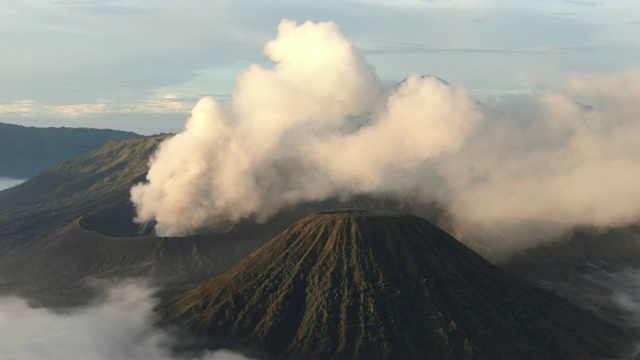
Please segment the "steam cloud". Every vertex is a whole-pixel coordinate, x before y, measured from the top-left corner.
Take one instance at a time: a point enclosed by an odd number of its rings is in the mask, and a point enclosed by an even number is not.
[[[276,64],[272,71],[252,64],[239,78],[231,103],[225,105],[206,97],[195,106],[183,132],[164,142],[152,160],[147,183],[135,186],[131,192],[139,222],[157,221],[156,231],[162,235],[184,235],[206,227],[251,216],[264,220],[285,206],[302,202],[374,192],[403,195],[412,190],[422,199],[436,199],[450,208],[462,233],[482,228],[521,229],[508,234],[508,239],[524,239],[527,227],[510,225],[525,223],[556,230],[579,224],[619,225],[637,221],[640,213],[640,141],[640,71],[608,76],[579,76],[568,80],[560,90],[488,107],[472,99],[463,88],[451,86],[436,78],[411,76],[392,90],[384,91],[373,70],[332,23],[305,23],[301,25],[285,20],[279,26],[277,38],[265,45],[265,52]],[[512,241],[492,244],[498,251],[520,247],[525,243]]]
[[[466,219],[468,223],[495,225],[502,223],[521,224],[525,222],[537,223],[560,230],[576,225],[617,226],[637,222],[640,216],[640,187],[636,185],[640,174],[640,144],[637,140],[640,135],[640,72],[631,72],[608,76],[581,76],[570,79],[561,91],[551,92],[516,103],[507,103],[487,113],[483,124],[462,149],[450,159],[439,163],[438,170],[444,177],[451,195],[451,209],[458,219]]]
[[[210,98],[202,99],[193,110],[184,132],[163,143],[152,160],[147,183],[133,188],[131,193],[139,222],[157,221],[156,231],[163,235],[183,235],[212,223],[237,220],[252,215],[265,219],[284,206],[308,200],[320,200],[331,196],[373,191],[394,191],[416,186],[415,169],[431,158],[458,150],[481,116],[473,102],[463,90],[453,88],[434,78],[409,77],[393,94],[382,95],[375,73],[333,23],[306,23],[299,26],[288,20],[280,24],[278,37],[265,46],[265,52],[277,64],[273,71],[254,65],[241,75],[231,104],[226,106]]]
[[[182,357],[173,354],[169,348],[171,341],[170,334],[152,328],[153,290],[139,283],[127,282],[109,288],[104,302],[66,313],[57,313],[47,309],[30,307],[25,300],[14,296],[0,298],[0,358],[18,360],[68,360],[72,359],[131,360],[245,360],[245,356],[225,350],[206,353],[198,357]]]

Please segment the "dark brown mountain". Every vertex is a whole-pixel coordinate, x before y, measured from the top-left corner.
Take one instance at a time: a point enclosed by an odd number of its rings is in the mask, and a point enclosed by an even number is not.
[[[532,286],[511,277],[426,220],[408,215],[352,210],[318,213],[299,221],[224,274],[185,293],[169,296],[158,310],[169,320],[180,323],[193,333],[202,336],[208,348],[231,347],[265,358],[353,358],[357,359],[454,358],[529,359],[552,358],[619,358],[629,346],[628,336],[620,329],[544,289]]]

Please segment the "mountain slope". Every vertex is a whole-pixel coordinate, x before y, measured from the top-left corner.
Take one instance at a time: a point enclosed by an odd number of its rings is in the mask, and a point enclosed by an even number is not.
[[[88,213],[118,206],[125,208],[131,208],[129,201],[129,191],[132,184],[144,178],[147,171],[149,158],[163,137],[152,137],[139,139],[109,142],[100,149],[70,161],[64,162],[25,183],[0,192],[0,247],[18,243],[23,245],[64,226]]]
[[[262,356],[277,358],[505,358],[591,358],[620,356],[626,345],[622,331],[546,291],[513,279],[437,227],[422,219],[413,216],[361,211],[337,211],[312,215],[296,223],[223,275],[186,292],[167,299],[160,310],[167,318],[183,323],[191,330],[205,336],[207,347],[229,347],[253,351]]]
[[[226,234],[172,238],[161,238],[153,236],[111,237],[84,228],[87,217],[83,217],[51,235],[46,236],[29,248],[10,252],[10,256],[0,261],[0,292],[17,294],[39,304],[56,307],[66,307],[85,304],[96,295],[96,290],[87,279],[122,279],[132,277],[144,277],[160,286],[172,288],[200,282],[224,272],[269,239],[266,234]]]
[[[595,265],[614,270],[632,267],[640,267],[640,227],[636,225],[606,229],[590,228],[577,229],[567,234],[561,239],[540,245],[515,254],[502,264],[503,268],[523,276],[536,277],[549,281],[567,279],[587,270]]]
[[[226,270],[300,218],[316,211],[342,206],[342,201],[331,199],[322,202],[303,204],[285,209],[262,225],[249,218],[228,228],[209,229],[198,236],[182,238],[161,238],[153,236],[151,225],[141,230],[133,221],[135,213],[129,194],[132,184],[144,179],[150,157],[165,136],[109,142],[102,148],[59,165],[23,184],[0,192],[0,292],[16,292],[32,300],[56,306],[63,306],[88,300],[92,290],[86,286],[86,278],[106,278],[136,276],[149,276],[155,279],[167,278],[170,285],[201,282]],[[376,209],[388,209],[414,211],[436,218],[441,212],[437,206],[411,203],[410,199],[398,200],[364,195],[355,197],[348,202],[348,206]]]
[[[32,177],[61,162],[99,148],[110,140],[122,140],[142,137],[140,135],[130,132],[105,129],[75,128],[46,128],[28,127],[3,123],[0,123],[0,169],[0,177],[8,177],[22,179]]]
[[[133,221],[135,212],[128,193],[133,184],[144,179],[151,156],[165,136],[109,142],[100,149],[61,164],[23,184],[0,192],[0,292],[19,294],[36,302],[62,307],[87,302],[94,294],[92,287],[85,282],[87,278],[121,278],[133,276],[147,276],[162,282],[175,284],[195,282],[220,274],[269,239],[275,233],[237,229],[230,233],[180,238],[161,238],[151,235],[151,228],[144,232]]]
[[[633,294],[640,285],[636,279],[625,279],[626,274],[636,272],[640,267],[640,228],[637,224],[627,226],[607,229],[587,228],[576,229],[559,239],[515,254],[500,264],[502,268],[513,274],[553,289],[580,305],[592,309],[604,318],[622,325],[638,329],[640,325],[632,316],[638,306],[620,302],[619,297],[624,294]]]

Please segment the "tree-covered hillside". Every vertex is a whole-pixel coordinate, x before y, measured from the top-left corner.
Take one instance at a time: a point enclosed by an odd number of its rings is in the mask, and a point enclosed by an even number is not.
[[[30,178],[63,161],[68,160],[101,147],[109,140],[122,140],[142,137],[137,133],[105,129],[77,128],[48,128],[28,127],[4,123],[0,123],[0,177],[23,179]]]

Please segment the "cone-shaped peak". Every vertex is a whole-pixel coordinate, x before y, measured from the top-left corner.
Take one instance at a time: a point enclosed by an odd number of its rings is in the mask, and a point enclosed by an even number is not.
[[[256,350],[258,354],[269,357],[314,358],[528,358],[585,358],[618,356],[625,338],[622,331],[548,292],[513,279],[437,227],[423,219],[409,215],[353,210],[341,210],[314,214],[296,223],[222,276],[206,283],[181,296],[168,308],[174,317],[187,320],[192,329],[207,336],[211,347],[233,347]]]

